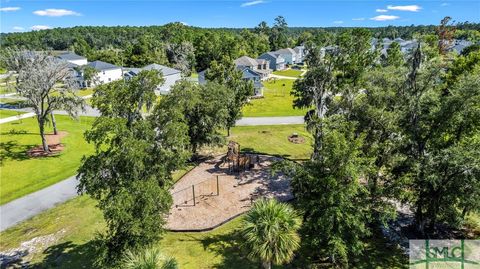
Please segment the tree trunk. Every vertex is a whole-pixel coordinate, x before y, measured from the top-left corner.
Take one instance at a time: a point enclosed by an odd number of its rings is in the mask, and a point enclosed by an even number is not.
[[[57,129],[55,117],[52,111],[51,113],[51,117],[52,123],[54,134],[55,135],[57,135],[58,134]]]
[[[271,269],[271,262],[269,261],[264,261],[263,264],[263,268],[266,269]]]
[[[228,127],[227,128],[227,137],[230,137],[230,129],[232,128]]]
[[[425,234],[425,218],[423,213],[423,209],[421,205],[417,205],[417,208],[415,214],[415,227],[416,231],[420,233],[423,237]]]
[[[49,148],[44,131],[44,125],[45,123],[43,119],[38,119],[39,128],[40,134],[42,141],[42,147],[44,152],[49,152]]]

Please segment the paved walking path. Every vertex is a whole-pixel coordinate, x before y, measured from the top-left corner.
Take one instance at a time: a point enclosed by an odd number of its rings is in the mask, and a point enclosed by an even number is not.
[[[45,210],[49,209],[74,197],[77,195],[76,188],[78,183],[74,175],[72,177],[33,193],[27,195],[0,206],[0,232],[36,215]]]
[[[0,120],[0,124],[1,124],[5,123],[22,119],[33,117],[35,116],[35,113],[31,112],[23,114],[20,115],[14,116],[13,116],[1,119]]]
[[[236,122],[236,126],[244,126],[265,125],[277,125],[298,124],[304,124],[304,117],[302,116],[285,116],[281,117],[245,117],[241,119]]]
[[[284,116],[280,117],[245,117],[241,119],[236,122],[236,126],[241,126],[264,125],[273,125],[296,124],[303,124],[304,122],[303,116]],[[0,124],[20,119],[34,116],[34,113],[29,109],[20,109],[16,108],[2,107],[2,109],[6,109],[14,111],[24,112],[28,112],[30,113],[23,114],[21,118],[17,116],[6,118],[0,120]],[[79,116],[87,116],[96,117],[100,116],[100,112],[97,110],[87,105],[86,111],[80,113]],[[64,111],[54,111],[55,114],[64,115],[69,115]]]

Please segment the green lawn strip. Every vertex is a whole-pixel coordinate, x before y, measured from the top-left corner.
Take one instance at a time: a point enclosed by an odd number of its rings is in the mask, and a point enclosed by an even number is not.
[[[16,91],[14,87],[14,85],[12,85],[9,87],[8,87],[5,85],[0,85],[0,94],[15,93]]]
[[[274,71],[273,74],[281,76],[293,77],[298,78],[303,72],[302,70],[288,69],[289,70]]]
[[[85,96],[92,95],[94,93],[94,89],[92,88],[88,88],[84,89],[81,89],[76,92],[77,95],[82,97]]]
[[[312,141],[311,136],[305,129],[304,125],[268,125],[266,126],[240,126],[236,127],[231,130],[231,136],[227,139],[239,142],[242,151],[252,151],[272,155],[276,155],[295,160],[301,160],[310,158]],[[297,133],[305,138],[305,142],[302,144],[295,144],[288,141],[288,136],[293,133]]]
[[[1,193],[0,200],[0,204],[3,204],[27,194],[31,193],[74,175],[80,163],[82,157],[93,152],[93,146],[87,144],[83,136],[84,131],[90,128],[94,118],[88,117],[82,117],[77,120],[72,120],[68,116],[58,115],[56,117],[58,130],[68,132],[68,135],[63,138],[61,142],[65,145],[64,150],[57,156],[38,158],[31,158],[26,154],[27,150],[40,144],[41,142],[36,121],[32,118],[1,124],[1,134],[0,138],[1,148],[1,170],[0,187]],[[47,134],[52,132],[52,126],[47,126]]]
[[[244,107],[243,112],[243,117],[264,117],[287,116],[304,116],[308,110],[304,109],[293,109],[293,96],[290,94],[294,80],[281,79],[279,80],[275,80],[263,82],[264,87],[264,98],[252,99],[251,102]]]
[[[12,110],[0,109],[0,119],[5,118],[11,117],[13,116],[17,116],[25,113],[26,112],[16,111]],[[3,129],[3,126],[2,127]]]

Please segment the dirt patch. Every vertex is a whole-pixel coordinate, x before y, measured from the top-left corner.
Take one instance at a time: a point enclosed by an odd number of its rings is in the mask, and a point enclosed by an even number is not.
[[[290,142],[296,144],[303,144],[305,142],[305,138],[301,136],[296,133],[291,134],[293,135],[288,136],[289,143]]]
[[[4,251],[0,252],[0,268],[6,268],[11,265],[14,268],[20,267],[21,268],[28,267],[29,262],[31,258],[34,254],[42,252],[49,247],[55,244],[65,233],[66,229],[62,229],[55,233],[43,236],[36,237],[30,240],[21,243],[20,248],[11,249]]]
[[[57,135],[51,134],[46,134],[46,138],[49,148],[50,152],[45,152],[43,151],[43,147],[40,145],[28,150],[27,152],[28,156],[33,157],[42,157],[53,156],[59,154],[64,149],[64,145],[62,144],[61,143],[61,139],[69,134],[68,133],[68,132],[63,131],[59,131]]]

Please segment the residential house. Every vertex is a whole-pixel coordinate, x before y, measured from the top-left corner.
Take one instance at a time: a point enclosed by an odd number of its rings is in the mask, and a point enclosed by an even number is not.
[[[285,69],[286,65],[285,57],[284,59],[280,54],[276,54],[275,52],[266,52],[259,56],[258,59],[262,59],[268,61],[269,65],[269,68],[276,71],[277,70],[281,70]]]
[[[72,52],[65,52],[58,55],[57,56],[58,58],[68,62],[75,65],[80,66],[86,65],[88,62],[87,63],[87,58],[84,57],[76,54]]]
[[[263,85],[261,82],[262,78],[261,74],[255,71],[254,71],[248,67],[241,66],[237,66],[237,70],[239,70],[242,74],[242,79],[252,82],[254,87],[254,96],[262,96],[263,94]],[[204,84],[208,81],[207,80],[205,76],[206,70],[205,70],[198,73],[198,80],[199,84]]]
[[[272,71],[269,65],[269,61],[268,61],[264,59],[254,59],[250,57],[246,56],[243,56],[233,61],[235,64],[237,68],[248,68],[254,71],[259,74],[262,80],[263,80],[269,77],[268,76]]]
[[[96,60],[98,61],[91,62],[86,65],[89,66],[97,70],[96,78],[93,82],[94,85],[102,84],[107,83],[118,80],[123,78],[123,76],[122,67],[117,66],[112,64]]]
[[[293,48],[296,54],[296,63],[303,63],[305,58],[305,48],[302,44],[301,46],[297,46]]]
[[[127,79],[137,75],[139,73],[144,70],[156,70],[161,72],[164,80],[164,83],[158,86],[156,90],[156,94],[164,94],[170,92],[172,87],[177,81],[182,79],[181,72],[182,71],[158,64],[154,63],[141,68],[124,68],[124,77]]]
[[[280,49],[274,52],[276,54],[278,54],[285,59],[285,63],[288,65],[291,65],[297,63],[296,54],[295,50],[294,50],[290,48],[286,48],[284,49]]]

